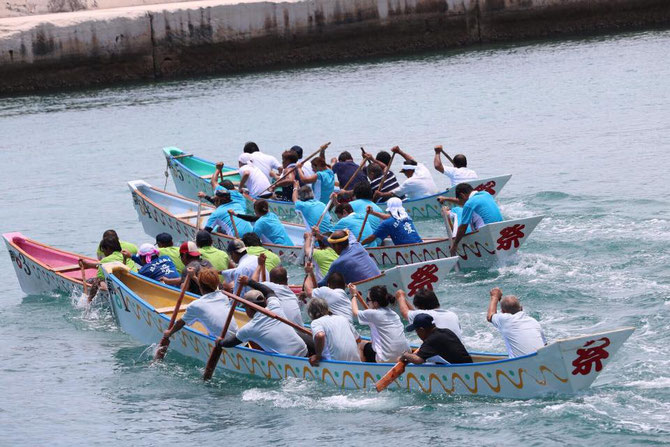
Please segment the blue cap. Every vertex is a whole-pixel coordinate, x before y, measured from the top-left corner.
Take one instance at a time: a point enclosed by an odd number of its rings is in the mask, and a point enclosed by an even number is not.
[[[432,316],[428,314],[423,313],[416,315],[414,319],[412,324],[408,325],[405,329],[406,332],[410,332],[414,331],[418,328],[423,328],[425,329],[434,327],[434,320]]]

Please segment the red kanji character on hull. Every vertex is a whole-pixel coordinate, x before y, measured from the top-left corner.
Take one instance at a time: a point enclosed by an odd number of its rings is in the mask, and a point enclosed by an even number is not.
[[[604,348],[610,345],[610,341],[606,336],[598,340],[592,340],[585,343],[583,348],[577,349],[576,353],[579,356],[571,363],[575,368],[572,372],[573,375],[581,374],[584,375],[588,375],[591,371],[593,365],[595,364],[595,371],[598,372],[602,370],[602,360],[609,357],[609,353]],[[599,345],[590,347],[597,341],[603,342]]]
[[[486,183],[478,185],[474,190],[477,191],[485,191],[492,195],[493,195],[497,194],[494,188],[496,186],[496,182],[494,181],[490,181]]]
[[[434,264],[429,264],[421,267],[410,276],[412,282],[408,286],[409,290],[407,295],[412,296],[419,290],[425,287],[429,290],[433,290],[433,284],[438,281],[438,277],[433,274],[438,271],[438,267]]]
[[[497,250],[509,250],[513,244],[516,249],[520,246],[519,240],[525,236],[522,231],[525,227],[525,225],[519,224],[512,225],[514,226],[504,228],[500,233],[502,235],[497,240]]]

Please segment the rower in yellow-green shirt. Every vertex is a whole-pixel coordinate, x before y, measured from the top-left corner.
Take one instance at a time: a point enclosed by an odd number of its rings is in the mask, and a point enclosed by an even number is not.
[[[229,268],[229,255],[224,251],[218,249],[212,246],[213,241],[210,233],[205,230],[199,230],[196,235],[196,244],[200,253],[202,258],[208,260],[217,271],[220,272]]]
[[[180,274],[182,274],[185,268],[180,256],[179,247],[173,246],[173,240],[171,235],[167,233],[161,233],[156,236],[156,244],[159,250],[160,256],[167,256],[172,260]]]
[[[132,243],[124,241],[120,241],[118,235],[115,230],[110,229],[103,233],[102,239],[109,237],[114,238],[119,241],[121,246],[122,250],[128,251],[132,255],[137,254],[138,249],[136,245]],[[98,261],[103,259],[104,254],[100,247],[100,243],[96,252]]]
[[[280,265],[281,261],[278,255],[263,247],[259,236],[256,233],[250,232],[241,237],[244,243],[248,254],[257,256],[263,253],[266,255],[266,269],[268,273],[274,268]]]

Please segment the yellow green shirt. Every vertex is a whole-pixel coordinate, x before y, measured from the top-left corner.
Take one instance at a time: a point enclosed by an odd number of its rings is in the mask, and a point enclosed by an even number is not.
[[[122,250],[126,250],[126,251],[130,252],[131,256],[137,254],[138,249],[136,245],[125,241],[119,241],[122,248]],[[97,259],[101,260],[104,256],[103,252],[100,250],[99,245],[96,253],[97,255]]]
[[[321,272],[322,276],[326,276],[332,263],[339,257],[335,251],[330,247],[327,248],[314,250],[312,256],[314,260],[318,266]]]
[[[212,265],[217,271],[227,270],[229,263],[229,257],[227,253],[212,246],[205,247],[200,247],[199,250],[203,258],[209,261]]]
[[[278,255],[275,254],[269,250],[262,247],[256,246],[247,247],[247,254],[258,256],[263,252],[266,256],[266,268],[267,272],[280,265],[281,261]]]
[[[108,256],[101,259],[100,262],[102,264],[112,262],[123,262],[123,256],[121,252],[117,251]],[[132,271],[137,271],[137,268],[134,262],[131,258],[128,258],[124,264],[129,267]],[[101,265],[98,269],[97,277],[104,280],[104,274]]]
[[[180,247],[173,246],[167,247],[159,248],[159,254],[162,256],[168,256],[172,260],[180,274],[184,271],[185,267],[180,257],[179,248]]]

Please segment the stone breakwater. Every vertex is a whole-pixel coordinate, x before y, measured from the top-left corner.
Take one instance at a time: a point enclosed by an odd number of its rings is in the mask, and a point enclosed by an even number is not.
[[[320,0],[273,2],[208,0],[193,2],[141,6],[0,19],[0,95],[14,92],[75,87],[130,81],[210,74],[384,55],[517,39],[667,25],[670,21],[670,0]]]

